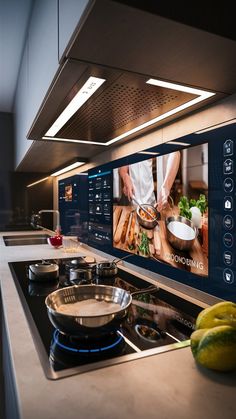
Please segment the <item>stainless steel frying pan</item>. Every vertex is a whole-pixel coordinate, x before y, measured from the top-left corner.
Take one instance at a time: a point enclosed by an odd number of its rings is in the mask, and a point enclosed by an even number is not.
[[[114,330],[120,326],[122,322],[127,316],[129,307],[132,301],[132,295],[154,292],[158,290],[158,287],[152,286],[142,290],[137,291],[131,294],[129,292],[117,287],[98,285],[76,285],[58,290],[57,290],[48,295],[45,301],[49,318],[54,327],[64,334],[83,337],[107,333]],[[104,301],[108,304],[113,303],[118,304],[118,310],[104,313],[100,312],[96,315],[85,316],[71,315],[57,311],[61,305],[75,303],[81,301],[91,300]]]

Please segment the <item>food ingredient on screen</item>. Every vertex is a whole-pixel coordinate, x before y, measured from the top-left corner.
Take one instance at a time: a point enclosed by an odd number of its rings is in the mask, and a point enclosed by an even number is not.
[[[126,238],[127,231],[129,223],[130,214],[127,214],[124,222],[122,231],[121,236],[121,242],[124,243]]]
[[[192,199],[190,199],[190,202],[186,196],[182,196],[179,201],[178,206],[180,211],[180,215],[187,218],[191,220],[192,219],[192,215],[191,208],[194,207],[198,208],[200,211],[202,216],[207,209],[208,204],[206,198],[207,197],[203,194],[200,194],[198,200]]]
[[[57,308],[57,312],[68,315],[75,316],[93,316],[111,314],[117,312],[121,310],[121,306],[117,303],[102,300],[90,299],[79,301],[74,303],[62,304]]]
[[[180,239],[185,240],[192,240],[194,239],[196,234],[193,228],[184,223],[183,223],[179,221],[171,221],[168,225],[167,227],[168,229],[172,234]]]
[[[196,322],[196,329],[191,336],[191,349],[194,357],[197,362],[207,368],[219,371],[230,371],[236,369],[236,304],[228,301],[223,301],[203,310],[198,316]]]
[[[191,220],[192,214],[190,210],[188,198],[186,196],[182,196],[179,201],[178,206],[180,211],[180,215],[187,218]]]
[[[141,241],[139,246],[138,247],[139,251],[145,256],[149,256],[149,241],[146,233],[144,232],[142,232],[141,235]]]
[[[135,236],[135,232],[136,214],[133,212],[131,212],[130,218],[131,216],[130,223],[130,227],[128,233],[128,247],[130,248],[134,248]]]
[[[191,220],[196,228],[201,228],[202,222],[202,218],[200,209],[197,207],[191,207],[190,209],[191,215],[192,213]]]
[[[190,199],[190,208],[195,206],[200,209],[202,216],[207,209],[208,204],[206,198],[207,197],[203,194],[200,194],[198,200]]]
[[[161,250],[161,241],[159,227],[160,226],[156,226],[154,230],[154,238],[153,245],[154,243],[155,254],[158,256],[160,256]]]
[[[142,219],[148,221],[153,221],[151,220],[156,219],[156,212],[152,209],[154,208],[148,207],[145,209],[149,212],[148,213],[141,208],[139,208],[139,214]]]

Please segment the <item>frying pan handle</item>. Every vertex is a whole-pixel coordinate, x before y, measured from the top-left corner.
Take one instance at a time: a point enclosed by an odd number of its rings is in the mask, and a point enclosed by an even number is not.
[[[144,294],[153,292],[157,292],[159,289],[159,287],[154,285],[152,285],[144,289],[141,289],[137,291],[131,293],[132,297],[135,295]]]

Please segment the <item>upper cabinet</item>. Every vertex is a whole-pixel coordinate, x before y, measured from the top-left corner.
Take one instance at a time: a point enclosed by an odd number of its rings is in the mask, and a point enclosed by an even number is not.
[[[58,25],[57,0],[41,0],[35,2],[28,35],[28,45],[29,81],[29,101],[31,118],[31,123],[32,123],[52,81],[58,68]]]
[[[73,34],[78,27],[82,22],[83,17],[85,17],[86,13],[90,5],[94,4],[94,1],[88,0],[58,0],[58,11],[59,33],[58,45],[59,49],[59,61],[61,61],[63,57],[66,54],[66,50],[68,43],[71,39]]]
[[[18,167],[32,144],[32,141],[27,140],[27,134],[34,120],[59,66],[58,61],[58,9],[57,0],[35,0],[30,22],[19,74],[16,93],[14,106],[15,124],[15,167]]]

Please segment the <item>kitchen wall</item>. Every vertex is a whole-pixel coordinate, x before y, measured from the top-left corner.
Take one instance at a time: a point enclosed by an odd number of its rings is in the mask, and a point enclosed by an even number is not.
[[[13,169],[14,162],[13,159],[13,118],[12,114],[8,113],[0,113],[0,229],[9,222],[11,215],[11,201],[10,178],[10,173]]]
[[[51,178],[30,188],[27,188],[28,185],[43,177],[41,173],[23,173],[14,171],[14,139],[13,114],[9,113],[0,113],[0,231],[9,230],[26,229],[29,223],[31,214],[43,208],[53,209],[53,182]],[[45,215],[44,220],[45,227],[52,228],[52,217]]]

